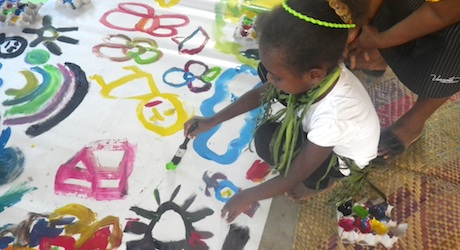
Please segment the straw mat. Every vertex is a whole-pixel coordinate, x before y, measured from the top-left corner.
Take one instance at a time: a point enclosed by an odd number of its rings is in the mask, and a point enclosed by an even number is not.
[[[460,93],[454,96],[431,117],[426,125],[424,134],[420,140],[415,143],[401,155],[381,165],[377,165],[370,173],[370,180],[388,196],[388,202],[395,207],[393,211],[393,219],[400,223],[408,223],[409,227],[405,235],[396,242],[392,249],[414,250],[449,249],[460,249],[460,215],[460,135],[459,131],[460,117]],[[374,247],[368,247],[357,245],[343,245],[337,235],[337,225],[334,208],[326,202],[341,185],[337,185],[335,189],[319,195],[313,199],[301,203],[299,211],[293,249],[387,249],[381,245]],[[379,78],[371,78],[359,74],[372,99],[380,117],[382,127],[387,127],[409,109],[416,100],[416,96],[403,86],[391,71],[387,70],[384,76]]]

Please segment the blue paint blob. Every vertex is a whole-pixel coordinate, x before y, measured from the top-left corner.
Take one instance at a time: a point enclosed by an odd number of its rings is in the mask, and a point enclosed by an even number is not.
[[[5,237],[0,237],[0,249],[6,249],[9,245],[11,243],[14,241],[14,237],[7,236]]]
[[[42,238],[55,238],[59,236],[65,228],[57,228],[52,225],[49,223],[44,219],[41,219],[37,221],[37,222],[30,233],[29,243],[29,247],[35,247],[39,245]]]
[[[227,150],[223,155],[219,155],[210,149],[207,145],[210,138],[220,129],[221,125],[219,125],[201,134],[194,140],[193,145],[196,152],[205,159],[209,159],[221,164],[230,164],[236,161],[244,148],[249,145],[253,135],[253,131],[256,125],[256,118],[261,110],[262,109],[256,109],[249,112],[245,120],[246,122],[240,131],[240,137],[231,141],[227,148]],[[227,99],[234,101],[238,98],[233,94],[229,92],[229,88],[228,86],[234,78],[241,74],[250,74],[257,76],[258,74],[256,69],[248,65],[242,65],[241,67],[229,69],[222,73],[216,81],[215,86],[215,92],[213,96],[203,101],[200,107],[201,113],[206,117],[212,116],[216,113],[214,110],[217,105]],[[261,82],[255,86],[255,88],[259,87],[262,83]]]
[[[227,180],[220,181],[218,187],[215,188],[215,195],[216,199],[220,201],[225,203],[238,193],[239,193],[239,188],[234,185],[231,181]],[[222,195],[222,191],[225,189],[230,189],[233,193],[233,195],[229,197],[223,197]]]
[[[0,151],[0,186],[11,182],[19,177],[23,173],[24,169],[24,156],[21,150],[17,148],[13,148],[9,147],[4,149]]]

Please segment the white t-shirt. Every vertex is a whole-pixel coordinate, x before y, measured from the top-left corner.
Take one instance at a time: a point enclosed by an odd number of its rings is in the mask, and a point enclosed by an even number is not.
[[[378,116],[369,95],[357,77],[342,64],[340,66],[342,71],[337,83],[329,93],[321,100],[313,104],[307,112],[302,122],[303,128],[307,135],[309,141],[319,146],[326,147],[333,147],[333,151],[338,155],[352,159],[361,168],[367,166],[371,160],[377,156],[377,152],[380,130],[380,125]],[[350,170],[346,169],[341,173],[348,175]]]

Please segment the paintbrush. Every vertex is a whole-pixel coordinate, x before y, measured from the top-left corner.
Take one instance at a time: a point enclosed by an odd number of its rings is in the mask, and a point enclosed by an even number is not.
[[[188,136],[188,134],[195,130],[198,126],[198,122],[191,125],[191,126],[185,139],[183,143],[180,145],[173,158],[170,162],[166,164],[166,169],[170,170],[174,170],[178,167],[177,166],[181,160],[184,155],[187,148],[187,145],[190,139]]]

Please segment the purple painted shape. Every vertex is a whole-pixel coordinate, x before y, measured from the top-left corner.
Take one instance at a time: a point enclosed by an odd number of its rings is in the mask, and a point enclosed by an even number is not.
[[[4,122],[5,125],[15,125],[20,124],[31,123],[47,117],[54,111],[58,108],[65,96],[69,89],[75,91],[75,81],[72,79],[75,78],[74,74],[68,70],[64,65],[58,64],[58,67],[62,73],[64,77],[64,81],[60,89],[53,98],[44,109],[37,113],[32,115],[21,117],[6,119]]]
[[[60,166],[57,172],[55,180],[55,194],[75,194],[100,200],[110,200],[121,199],[128,192],[128,178],[133,169],[133,164],[135,156],[135,146],[129,143],[125,140],[102,140],[96,141],[85,147],[66,163]],[[118,168],[108,168],[100,165],[94,153],[96,151],[122,151],[124,154]],[[90,182],[90,188],[83,185],[68,183],[73,180],[84,181]],[[117,186],[107,187],[101,184],[102,181],[118,181]],[[81,163],[86,169],[78,168],[77,163]]]

